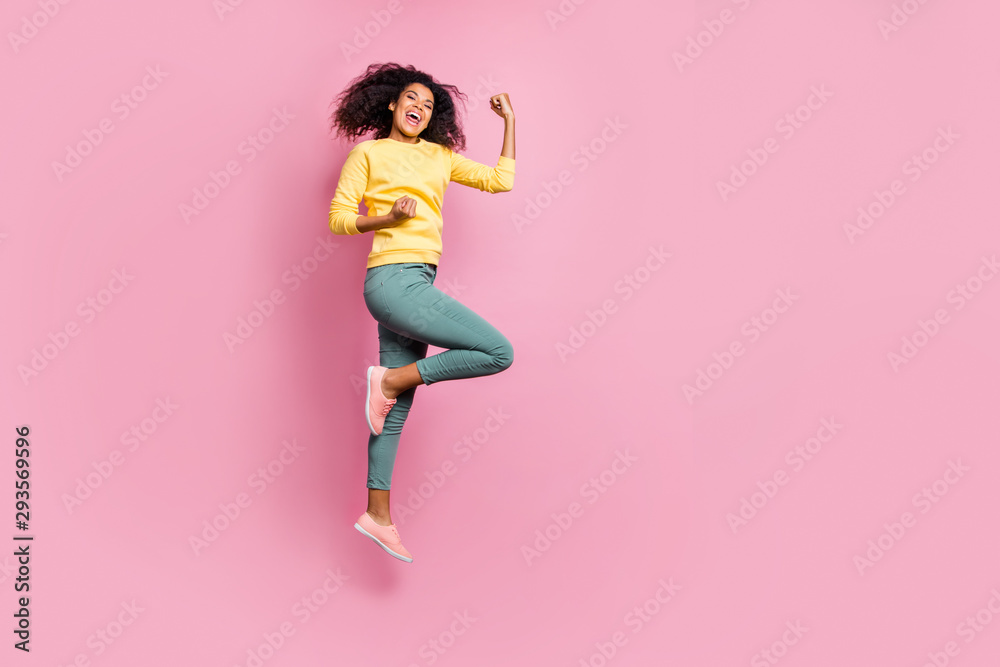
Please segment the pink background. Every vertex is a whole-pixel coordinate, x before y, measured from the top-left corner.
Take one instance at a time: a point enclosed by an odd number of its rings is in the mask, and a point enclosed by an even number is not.
[[[1000,334],[997,213],[999,6],[992,2],[611,2],[245,2],[220,16],[210,0],[165,3],[14,1],[4,4],[3,203],[1,220],[3,481],[0,574],[4,665],[663,665],[995,665],[1000,651],[997,412]],[[326,217],[349,143],[330,138],[329,103],[370,61],[411,63],[470,94],[467,157],[493,165],[499,153],[503,126],[485,100],[506,91],[517,114],[517,177],[513,192],[493,195],[454,185],[445,199],[445,247],[437,282],[506,333],[515,347],[515,364],[501,375],[421,388],[406,428],[393,480],[393,515],[415,560],[409,565],[391,559],[351,527],[364,508],[367,434],[358,379],[377,357],[376,326],[360,295],[370,237],[334,237]],[[14,427],[31,427],[31,654],[14,650]],[[239,170],[189,222],[180,212],[231,160]],[[280,300],[245,341],[228,346],[225,337],[276,289]],[[102,124],[112,129],[61,179],[52,166]],[[860,234],[844,230],[879,199],[892,204]],[[273,123],[269,141],[249,162],[244,142]],[[726,198],[718,190],[736,168],[750,175]],[[196,551],[190,541],[214,521],[222,529]],[[46,350],[51,358],[36,375],[18,371]],[[134,110],[114,101],[139,86]],[[310,269],[307,280],[282,279],[297,265]],[[900,365],[905,338],[919,344]],[[685,394],[703,371],[703,393]],[[652,264],[650,246],[671,256]],[[926,171],[911,161],[926,151]]]

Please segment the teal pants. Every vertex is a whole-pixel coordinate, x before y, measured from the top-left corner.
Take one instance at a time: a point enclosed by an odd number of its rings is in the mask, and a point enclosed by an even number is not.
[[[402,367],[414,362],[425,386],[441,381],[491,375],[507,369],[513,362],[513,348],[507,338],[479,315],[434,286],[437,269],[436,265],[424,263],[395,263],[369,268],[366,273],[363,294],[367,308],[378,324],[379,350],[379,365],[389,368]],[[401,393],[386,417],[382,433],[376,436],[369,433],[368,453],[369,457],[368,489],[389,489],[402,429],[417,389],[413,387]],[[446,349],[427,358],[428,345]]]

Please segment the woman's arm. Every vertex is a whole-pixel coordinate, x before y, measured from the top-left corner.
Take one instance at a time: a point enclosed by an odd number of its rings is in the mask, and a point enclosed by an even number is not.
[[[365,216],[359,216],[359,204],[363,198],[368,183],[368,164],[365,144],[358,144],[348,154],[343,165],[334,197],[331,202],[329,214],[329,227],[334,234],[347,235],[359,234],[363,231],[356,226]]]
[[[507,93],[502,93],[492,97],[490,101],[492,109],[500,116],[504,119],[504,135],[501,156],[515,159],[515,118]]]
[[[393,207],[389,213],[381,216],[366,216],[358,215],[355,225],[358,231],[362,233],[388,227],[396,226],[406,219],[411,218],[415,216],[416,200],[408,196],[403,196],[395,201]]]
[[[451,152],[451,165],[450,180],[471,187],[491,193],[506,192],[513,188],[514,178],[515,148],[514,115],[506,94],[502,93],[491,98],[491,108],[504,119],[504,138],[501,154],[494,168],[467,158],[457,153]]]
[[[379,216],[359,215],[359,206],[367,187],[369,173],[366,150],[368,142],[360,144],[350,151],[343,166],[335,195],[332,201],[329,216],[330,229],[335,234],[354,235],[398,225],[402,221],[415,215],[416,201],[405,196],[397,200],[389,213]]]

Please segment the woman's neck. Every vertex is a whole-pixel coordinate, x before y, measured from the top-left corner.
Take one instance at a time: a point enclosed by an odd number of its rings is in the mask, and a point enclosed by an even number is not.
[[[400,132],[394,127],[393,128],[387,138],[403,143],[414,144],[418,144],[423,140],[419,137],[409,137]]]

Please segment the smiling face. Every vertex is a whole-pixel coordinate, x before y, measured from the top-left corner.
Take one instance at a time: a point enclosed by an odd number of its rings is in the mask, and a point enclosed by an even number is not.
[[[390,105],[390,109],[393,110],[393,121],[394,131],[411,138],[416,137],[427,127],[433,111],[434,103],[433,94],[430,89],[420,83],[412,83],[405,88],[395,103]]]

